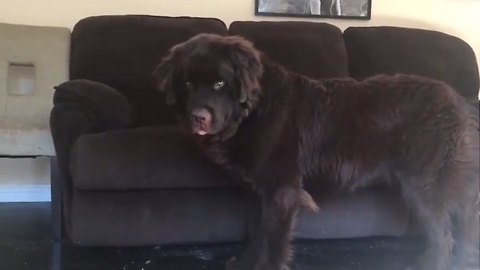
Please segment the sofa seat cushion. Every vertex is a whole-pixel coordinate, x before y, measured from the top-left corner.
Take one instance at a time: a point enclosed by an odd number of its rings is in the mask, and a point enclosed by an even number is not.
[[[72,205],[67,216],[71,217],[67,231],[69,236],[74,243],[84,246],[136,246],[178,244],[193,244],[202,243],[206,244],[242,241],[246,235],[249,210],[255,206],[244,191],[239,188],[211,188],[209,189],[189,189],[132,191],[127,193],[118,191],[110,191],[96,192],[75,190],[72,199]],[[321,212],[312,212],[304,209],[300,212],[295,235],[296,239],[325,239],[382,236],[403,236],[408,234],[409,214],[398,193],[393,193],[387,190],[367,189],[355,193],[329,197],[317,202],[321,207]]]
[[[73,146],[70,158],[70,171],[75,188],[87,190],[122,190],[145,189],[184,188],[196,188],[234,186],[239,184],[232,181],[215,165],[203,156],[192,139],[173,126],[147,127],[117,130],[102,133],[85,135],[80,137]]]
[[[348,67],[347,56],[341,30],[337,27],[331,24],[325,23],[303,22],[273,22],[263,21],[259,22],[247,21],[235,21],[230,25],[229,29],[230,35],[240,35],[252,41],[256,47],[274,60],[295,72],[318,79],[336,77],[344,77],[348,76]]]

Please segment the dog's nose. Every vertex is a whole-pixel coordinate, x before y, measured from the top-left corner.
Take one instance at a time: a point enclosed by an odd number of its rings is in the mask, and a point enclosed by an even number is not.
[[[209,111],[205,109],[196,109],[191,112],[191,119],[194,123],[201,124],[210,122],[211,119],[211,115]]]
[[[192,115],[191,118],[191,120],[195,123],[200,124],[204,122],[205,122],[205,118],[197,116]]]

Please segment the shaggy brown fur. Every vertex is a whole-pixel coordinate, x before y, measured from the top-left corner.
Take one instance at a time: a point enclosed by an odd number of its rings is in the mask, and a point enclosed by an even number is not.
[[[419,263],[419,270],[446,270],[448,266],[462,268],[469,258],[478,258],[479,216],[478,208],[479,188],[479,145],[478,112],[451,88],[442,82],[417,76],[397,75],[393,76],[379,75],[360,81],[349,79],[332,79],[317,81],[286,70],[255,49],[251,43],[240,37],[223,37],[207,34],[201,34],[173,48],[155,70],[160,90],[166,93],[169,101],[176,109],[181,123],[195,135],[213,160],[254,186],[261,199],[260,222],[242,258],[229,262],[228,269],[261,270],[274,270],[287,269],[292,255],[290,247],[295,216],[302,204],[317,208],[303,188],[302,180],[308,177],[335,184],[347,190],[383,183],[400,188],[406,203],[410,206],[425,229],[428,245]]]

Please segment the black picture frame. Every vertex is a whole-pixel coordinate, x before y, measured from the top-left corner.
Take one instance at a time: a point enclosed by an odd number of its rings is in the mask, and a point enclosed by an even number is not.
[[[371,20],[372,0],[255,0],[255,15],[260,16],[292,17],[309,18],[321,18],[342,19],[365,20]],[[315,2],[319,2],[319,6],[317,7]]]

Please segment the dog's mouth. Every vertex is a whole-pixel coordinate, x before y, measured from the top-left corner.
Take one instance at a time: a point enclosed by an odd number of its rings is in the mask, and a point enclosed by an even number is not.
[[[196,134],[203,136],[208,134],[208,132],[201,130],[199,130]]]
[[[209,134],[208,128],[203,125],[195,124],[196,123],[192,124],[192,132],[193,134],[203,136]]]
[[[192,133],[198,135],[203,136],[209,134],[211,130],[212,120],[212,114],[206,109],[200,108],[202,109],[196,109],[191,112],[190,117],[191,127]]]

